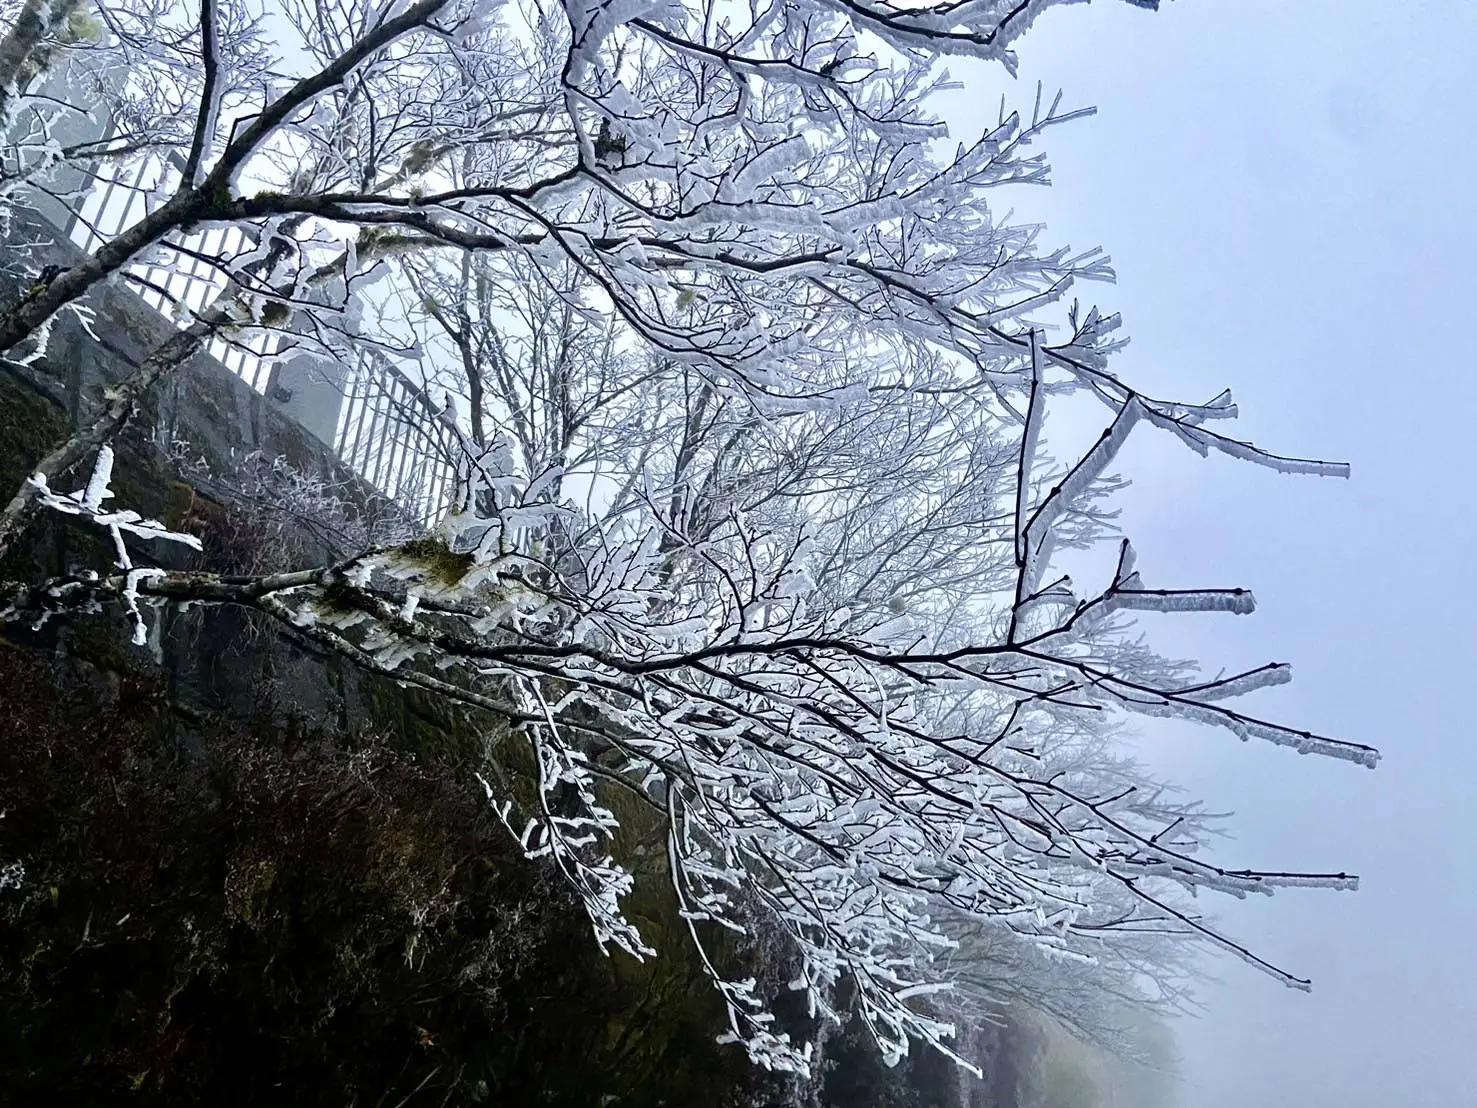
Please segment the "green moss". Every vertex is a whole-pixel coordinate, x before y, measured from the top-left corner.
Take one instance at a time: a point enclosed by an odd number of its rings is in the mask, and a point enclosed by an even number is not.
[[[69,426],[65,413],[50,401],[7,376],[0,373],[0,493],[6,500],[22,482],[33,473],[37,463],[68,433]]]
[[[410,541],[400,548],[403,553],[422,564],[428,580],[437,584],[454,585],[460,582],[473,567],[474,561],[470,553],[460,554],[452,552],[442,540],[433,538],[423,538]]]

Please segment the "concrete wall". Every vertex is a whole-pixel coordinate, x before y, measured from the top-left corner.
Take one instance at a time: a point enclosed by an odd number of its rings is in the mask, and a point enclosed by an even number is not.
[[[330,446],[335,444],[338,425],[350,376],[348,368],[319,356],[302,352],[285,355],[277,364],[267,393],[272,402],[285,414],[322,442]]]

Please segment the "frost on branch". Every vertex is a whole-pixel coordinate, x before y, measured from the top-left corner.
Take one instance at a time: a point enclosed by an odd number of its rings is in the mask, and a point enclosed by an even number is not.
[[[549,859],[581,895],[598,940],[642,957],[655,953],[622,909],[634,879],[619,855],[611,789],[634,796],[665,829],[668,880],[694,942],[730,1012],[730,1033],[763,1066],[803,1070],[808,1049],[780,1031],[750,982],[726,978],[707,953],[717,929],[745,931],[759,918],[739,907],[746,897],[787,937],[799,961],[793,985],[826,1018],[843,978],[855,983],[859,1015],[891,1059],[919,1041],[948,1052],[961,935],[984,935],[1094,965],[1147,929],[1203,939],[1296,986],[1304,983],[1223,936],[1185,898],[1202,890],[1240,897],[1290,886],[1351,887],[1348,876],[1231,870],[1199,857],[1208,817],[1112,761],[1104,736],[1121,713],[1172,716],[1303,750],[1373,764],[1373,751],[1272,724],[1230,706],[1231,700],[1287,677],[1281,664],[1207,681],[1155,656],[1126,632],[1134,611],[1246,614],[1252,605],[1243,589],[1149,589],[1124,541],[1104,588],[1081,599],[1041,552],[1109,534],[1092,500],[1124,437],[1120,414],[1102,440],[1040,488],[1031,475],[1045,460],[1019,450],[994,406],[952,393],[924,392],[799,416],[788,432],[785,465],[751,470],[745,508],[666,517],[672,478],[650,454],[645,492],[597,514],[557,497],[560,474],[521,472],[512,440],[463,441],[462,486],[438,538],[366,553],[331,568],[240,586],[233,599],[258,606],[303,634],[410,685],[500,713],[514,722],[533,756],[532,800],[488,793],[500,817],[529,854]],[[831,465],[842,449],[875,450],[896,468],[850,490],[836,486]],[[65,503],[97,515],[105,474]],[[791,491],[814,482],[815,495],[774,499],[763,492],[771,481]],[[166,576],[143,584],[155,593],[188,597]],[[955,578],[929,559],[945,550],[966,572]],[[990,435],[1003,439],[996,466],[980,464]],[[1044,403],[1053,382],[1042,372],[1029,406]],[[956,504],[956,515],[917,515],[929,503]],[[762,463],[765,437],[756,430],[748,460]],[[993,517],[993,541],[979,544],[979,519]],[[801,463],[808,435],[826,449]],[[962,545],[935,547],[944,532]]]
[[[139,586],[141,582],[164,576],[166,571],[156,568],[135,566],[124,539],[126,533],[145,540],[161,540],[179,543],[197,551],[202,548],[199,539],[192,535],[171,531],[158,521],[145,519],[130,509],[107,509],[103,503],[113,497],[111,485],[115,455],[110,445],[104,444],[99,451],[86,487],[68,495],[57,494],[50,489],[46,475],[38,472],[29,479],[37,499],[46,508],[68,515],[78,516],[104,529],[113,540],[116,567],[124,572],[124,584],[119,596],[133,625],[132,642],[138,646],[147,645],[148,629],[139,606]]]
[[[116,106],[146,145],[178,156],[148,187],[158,205],[138,224],[0,318],[0,353],[38,334],[46,319],[140,257],[166,271],[193,257],[183,236],[196,227],[250,229],[250,244],[212,262],[227,291],[130,385],[141,394],[209,334],[284,327],[302,348],[379,366],[426,387],[393,416],[428,432],[460,478],[451,509],[429,537],[370,547],[315,570],[223,578],[134,567],[123,536],[193,541],[105,505],[112,455],[105,449],[87,489],[61,497],[38,474],[31,499],[110,530],[120,572],[17,591],[16,616],[121,601],[141,637],[143,600],[239,604],[387,679],[507,718],[526,747],[529,780],[487,791],[509,833],[578,891],[599,942],[644,958],[653,952],[626,909],[637,871],[623,833],[660,843],[671,893],[729,1015],[729,1034],[763,1066],[803,1070],[808,1046],[785,1037],[753,981],[731,979],[710,954],[717,934],[770,926],[795,953],[794,989],[824,1018],[849,980],[860,1017],[890,1060],[919,1042],[948,1051],[967,943],[1008,952],[1024,974],[1068,963],[1130,990],[1149,932],[1216,943],[1294,986],[1303,982],[1236,944],[1198,912],[1200,891],[1239,897],[1297,884],[1347,888],[1346,875],[1226,869],[1202,854],[1211,819],[1113,756],[1113,730],[1131,715],[1185,719],[1231,735],[1372,766],[1375,751],[1261,719],[1238,699],[1289,676],[1281,663],[1211,679],[1158,655],[1132,629],[1137,613],[1248,615],[1249,590],[1144,579],[1126,541],[1111,567],[1065,569],[1063,552],[1112,554],[1114,471],[1130,436],[1154,432],[1282,472],[1343,475],[1341,465],[1274,455],[1220,430],[1238,414],[1228,392],[1196,405],[1147,395],[1114,373],[1119,318],[1070,302],[1080,282],[1112,278],[1104,255],[1044,245],[1041,230],[1002,218],[1001,189],[1047,183],[1041,138],[1081,114],[1049,96],[990,117],[979,132],[951,138],[931,107],[950,53],[1001,60],[1046,3],[575,1],[529,9],[472,0],[288,6],[306,56],[278,58],[243,9],[222,3],[216,25],[160,45],[140,33],[147,11],[124,11],[115,49],[137,72]],[[1101,405],[1102,435],[1078,457],[1052,460],[1050,416],[1072,395]],[[89,171],[114,155],[90,147],[61,155]],[[44,116],[23,137],[37,158],[51,140]]]
[[[844,979],[854,983],[858,1014],[890,1059],[920,1042],[945,1051],[975,975],[958,944],[1038,951],[1020,963],[1122,966],[1145,931],[1198,939],[1223,948],[1296,987],[1306,984],[1228,938],[1198,912],[1192,893],[1244,896],[1297,886],[1351,888],[1349,876],[1229,869],[1201,857],[1210,817],[1111,757],[1112,721],[1125,715],[1169,716],[1308,752],[1373,765],[1374,751],[1268,722],[1235,706],[1236,699],[1288,677],[1281,663],[1207,680],[1152,653],[1129,629],[1134,612],[1248,614],[1253,604],[1244,589],[1156,589],[1143,581],[1132,545],[1120,540],[1103,586],[1085,594],[1052,565],[1051,551],[1109,540],[1112,526],[1096,502],[1127,433],[1121,407],[1098,442],[1065,467],[1020,446],[1045,425],[1042,407],[1072,372],[1054,373],[1037,361],[1016,423],[985,393],[928,388],[870,393],[780,422],[725,422],[717,393],[689,393],[690,411],[673,415],[701,441],[665,434],[641,451],[641,483],[598,510],[560,495],[569,474],[553,466],[531,473],[513,437],[461,438],[461,484],[437,537],[365,552],[328,568],[227,583],[124,568],[124,577],[81,587],[136,603],[138,594],[252,604],[301,634],[396,680],[509,718],[530,750],[534,776],[527,791],[487,792],[499,816],[530,856],[547,858],[581,896],[598,941],[644,958],[656,952],[623,910],[635,879],[618,845],[615,793],[634,798],[665,838],[666,875],[700,957],[729,1011],[730,1033],[761,1066],[804,1071],[809,1047],[785,1035],[750,982],[725,976],[708,952],[718,932],[778,927],[798,959],[792,986],[826,1019]],[[59,498],[37,483],[49,506],[153,538],[160,525],[104,510],[110,455],[78,494]],[[838,483],[837,472],[867,472],[867,480]]]
[[[10,889],[20,889],[25,883],[25,869],[24,864],[18,861],[12,861],[0,866],[0,893]]]

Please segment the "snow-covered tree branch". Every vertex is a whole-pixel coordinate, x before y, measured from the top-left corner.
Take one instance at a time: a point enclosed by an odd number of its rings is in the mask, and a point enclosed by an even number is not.
[[[1372,767],[1374,750],[1265,719],[1238,699],[1290,675],[1280,662],[1211,680],[1157,655],[1130,630],[1133,613],[1249,614],[1253,598],[1242,588],[1146,584],[1111,520],[1119,452],[1131,435],[1158,433],[1282,472],[1343,475],[1342,465],[1275,455],[1207,426],[1237,415],[1228,393],[1196,405],[1145,395],[1111,368],[1119,319],[1070,299],[1077,282],[1112,277],[1103,255],[1042,246],[1042,230],[998,217],[997,191],[1047,181],[1037,139],[1080,113],[1040,97],[952,147],[929,104],[950,54],[1014,63],[1008,49],[1047,2],[1016,4],[567,0],[563,5],[472,0],[282,5],[273,15],[299,29],[305,49],[288,59],[233,0],[209,0],[197,11],[106,9],[100,45],[137,67],[139,88],[173,88],[175,106],[134,140],[175,155],[146,216],[0,313],[0,353],[43,343],[47,321],[144,256],[167,268],[197,227],[247,227],[250,248],[209,259],[227,291],[144,364],[85,432],[57,445],[0,519],[0,553],[39,506],[93,518],[118,536],[116,567],[5,586],[0,618],[33,623],[119,604],[142,629],[148,604],[241,605],[373,672],[514,722],[535,772],[526,795],[487,794],[527,852],[551,859],[581,897],[599,940],[642,958],[656,953],[621,907],[634,879],[616,844],[613,790],[636,797],[662,826],[671,889],[701,951],[757,901],[799,954],[796,988],[825,1016],[844,977],[854,983],[862,1018],[891,1058],[919,1041],[947,1050],[950,1028],[935,993],[989,977],[960,971],[959,945],[1090,962],[1103,988],[1127,988],[1152,933],[1210,942],[1295,987],[1307,984],[1225,935],[1190,899],[1202,890],[1237,897],[1293,886],[1353,887],[1349,876],[1224,868],[1199,854],[1210,821],[1110,755],[1104,739],[1129,716],[1184,718],[1221,733]],[[423,390],[396,418],[437,426],[458,475],[452,508],[431,535],[305,570],[238,576],[138,568],[121,534],[173,538],[84,494],[57,498],[50,486],[109,442],[142,395],[210,335],[275,328],[323,354],[414,377]],[[97,166],[114,148],[48,148],[50,111],[14,82],[10,115],[27,119],[0,203],[18,205],[61,164]],[[803,1068],[807,1049],[778,1032],[751,982],[729,979],[704,955],[737,1041],[768,1067]],[[1049,456],[1051,415],[1074,395],[1101,406],[1101,436],[1067,463]],[[1062,571],[1064,550],[1113,552],[1100,584],[1080,588]],[[181,19],[179,36],[149,49],[138,26]]]

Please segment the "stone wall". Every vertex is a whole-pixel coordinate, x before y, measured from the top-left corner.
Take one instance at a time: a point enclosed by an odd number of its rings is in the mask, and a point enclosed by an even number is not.
[[[153,543],[144,556],[170,568],[220,568],[220,527],[235,509],[228,494],[232,476],[249,454],[281,459],[296,472],[327,483],[351,510],[386,514],[393,510],[339,461],[331,448],[202,350],[160,383],[116,441],[116,504],[202,535],[207,552],[200,557],[175,544]],[[94,289],[84,302],[93,315],[89,324],[68,312],[56,319],[44,357],[25,367],[11,361],[0,375],[0,496],[7,501],[43,455],[75,428],[93,419],[106,389],[127,377],[174,332],[169,321],[115,280]],[[161,614],[149,653],[169,674],[179,696],[200,710],[236,710],[269,694],[285,706],[333,723],[362,722],[370,713],[362,676],[336,659],[320,657],[280,635],[261,636],[242,612],[196,610]],[[58,517],[39,519],[0,567],[0,579],[33,579],[88,566],[104,571],[112,560],[101,535]],[[13,225],[10,243],[36,243],[29,269],[72,264],[81,254],[43,220]],[[303,565],[275,565],[273,569],[303,568],[332,556],[317,534],[306,531],[289,547],[297,551]],[[0,303],[12,302],[26,290],[0,277]],[[108,634],[101,626],[82,637],[101,651]],[[72,488],[86,476],[74,474],[56,484]],[[109,653],[134,651],[121,637]],[[397,704],[390,714],[403,724],[406,710]],[[207,471],[219,480],[200,481]],[[189,460],[185,473],[176,459]]]

